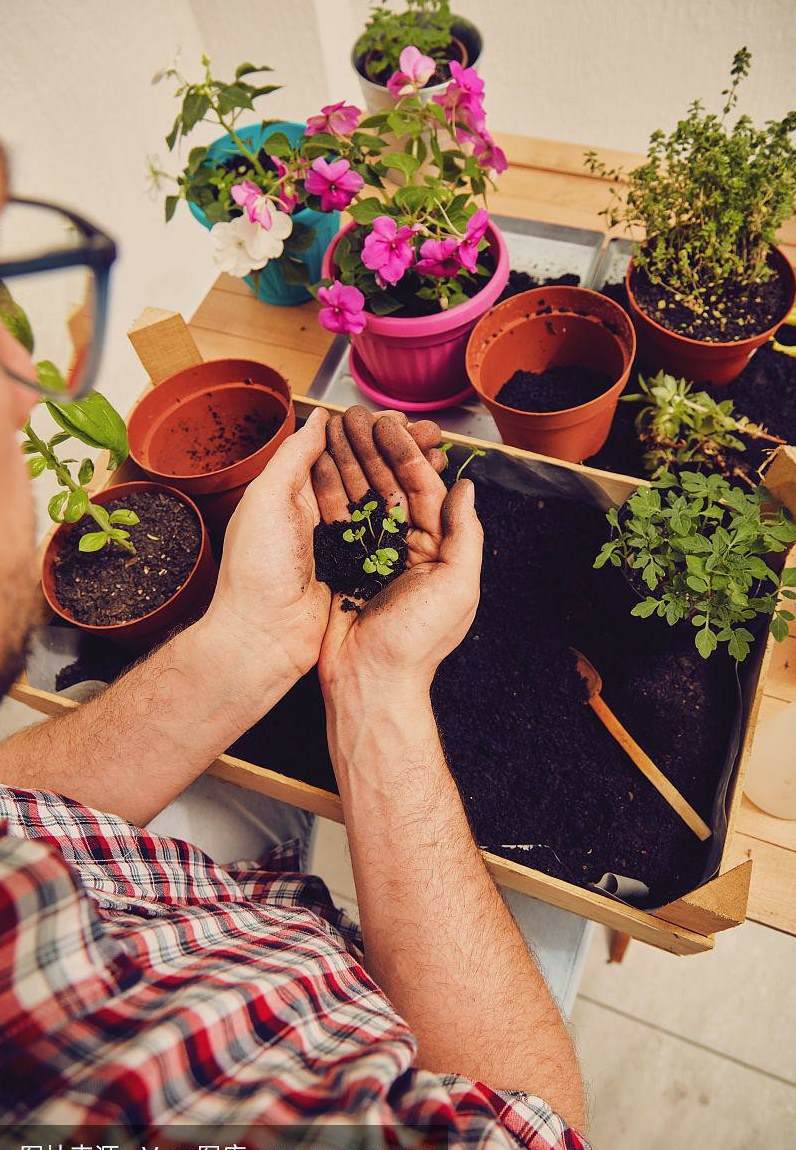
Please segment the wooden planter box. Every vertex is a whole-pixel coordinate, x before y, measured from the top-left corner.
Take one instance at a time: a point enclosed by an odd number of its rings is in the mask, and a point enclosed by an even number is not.
[[[727,795],[727,830],[718,875],[701,887],[655,911],[640,910],[615,901],[608,896],[577,886],[484,851],[487,866],[497,882],[676,954],[694,954],[712,949],[715,932],[740,924],[745,919],[752,865],[750,860],[730,869],[731,847],[743,791],[743,782],[773,644],[770,638],[756,666],[753,695],[741,735],[741,743]],[[209,769],[213,775],[342,823],[341,799],[335,794],[224,753]],[[129,335],[153,383],[201,360],[189,330],[178,315],[149,309]],[[578,473],[598,485],[612,502],[619,504],[644,481],[573,464],[559,463],[527,451],[458,435],[445,435],[455,444],[481,447],[485,450]],[[796,448],[780,448],[768,471],[767,485],[796,515]],[[55,716],[77,705],[71,700],[31,686],[24,676],[12,687],[11,696],[43,713]],[[95,481],[96,488],[142,476],[130,459],[114,475],[98,465]],[[298,417],[305,417],[319,405],[336,412],[343,409],[306,397],[294,398]],[[43,599],[42,619],[48,618]]]

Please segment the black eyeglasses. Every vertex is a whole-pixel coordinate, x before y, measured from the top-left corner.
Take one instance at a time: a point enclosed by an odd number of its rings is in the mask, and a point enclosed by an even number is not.
[[[13,339],[0,338],[0,361],[7,375],[47,396],[74,399],[85,395],[96,381],[105,339],[110,269],[116,257],[116,245],[108,235],[85,218],[61,206],[37,199],[10,197],[0,217],[0,324]]]

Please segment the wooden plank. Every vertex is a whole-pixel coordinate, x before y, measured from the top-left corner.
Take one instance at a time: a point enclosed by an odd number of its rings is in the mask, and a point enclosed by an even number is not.
[[[333,339],[333,335],[317,323],[318,305],[314,300],[292,308],[271,306],[257,299],[251,291],[241,295],[228,291],[211,290],[198,307],[189,324],[194,326],[248,339],[260,339],[272,345],[302,351],[323,357]]]
[[[255,340],[202,328],[191,324],[190,329],[203,358],[207,360],[229,357],[243,357],[266,364],[281,373],[288,383],[294,396],[302,395],[311,387],[322,359],[316,355]]]
[[[796,820],[778,818],[763,811],[744,794],[737,822],[738,832],[750,837],[768,843],[785,851],[796,853]],[[792,897],[796,898],[796,889]]]
[[[738,833],[733,838],[729,855],[730,865],[736,865],[751,858],[753,863],[748,909],[748,918],[796,936],[796,852],[782,849],[770,843],[753,838],[743,833]]]
[[[791,634],[783,641],[773,645],[768,674],[765,684],[765,692],[767,696],[787,701],[796,701],[796,636]]]

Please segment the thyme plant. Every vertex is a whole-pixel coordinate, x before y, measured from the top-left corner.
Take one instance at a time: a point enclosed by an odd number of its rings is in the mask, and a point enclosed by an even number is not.
[[[773,273],[767,258],[779,227],[793,214],[796,203],[796,148],[791,137],[796,129],[796,110],[757,129],[748,115],[741,115],[731,126],[727,119],[737,106],[739,84],[750,73],[751,53],[743,46],[734,56],[729,87],[722,92],[725,102],[719,115],[707,112],[699,99],[692,102],[686,115],[669,134],[657,129],[650,137],[646,162],[625,176],[620,169],[609,169],[592,150],[585,155],[588,168],[595,174],[617,181],[627,179],[626,194],[611,187],[612,203],[603,213],[611,226],[622,224],[629,230],[641,229],[645,232],[634,253],[635,266],[672,299],[688,308],[696,316],[710,315],[721,328],[729,306],[724,297],[729,288],[748,288],[764,283]]]
[[[794,612],[778,604],[780,598],[796,600],[796,569],[785,569],[779,574],[769,565],[768,556],[784,552],[796,539],[796,526],[784,508],[775,508],[763,487],[748,493],[717,475],[684,470],[678,477],[663,471],[651,486],[637,490],[621,508],[607,512],[612,534],[599,553],[593,566],[601,568],[607,564],[624,569],[637,591],[642,583],[649,593],[634,606],[630,614],[643,619],[656,615],[671,626],[688,619],[695,629],[695,646],[705,660],[724,642],[730,655],[739,663],[748,656],[754,636],[746,625],[760,616],[771,616],[770,631],[778,641],[786,638]]]
[[[371,6],[369,19],[355,46],[356,56],[364,58],[364,67],[369,79],[375,80],[398,69],[400,52],[409,45],[414,45],[425,55],[432,57],[437,63],[443,65],[447,62],[446,51],[451,42],[453,17],[450,11],[449,0],[405,0],[405,10],[395,11],[383,0],[377,0]]]
[[[738,478],[751,486],[755,485],[748,466],[737,456],[746,451],[746,445],[741,436],[770,443],[772,447],[784,442],[744,416],[735,413],[732,399],[717,401],[705,391],[696,391],[691,383],[662,372],[649,379],[639,376],[639,393],[623,397],[623,402],[642,404],[634,423],[637,435],[645,447],[644,463],[646,471],[654,478],[666,471],[676,471],[686,467],[705,465],[718,472],[728,479]]]

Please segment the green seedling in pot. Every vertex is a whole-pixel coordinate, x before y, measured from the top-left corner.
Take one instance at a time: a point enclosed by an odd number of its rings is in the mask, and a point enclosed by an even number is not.
[[[612,508],[606,515],[612,532],[593,564],[597,569],[609,564],[622,570],[640,597],[630,614],[642,619],[657,616],[672,626],[686,620],[695,627],[695,647],[706,660],[724,642],[729,653],[739,663],[748,656],[754,636],[747,626],[759,617],[770,617],[769,629],[776,640],[784,640],[795,613],[778,603],[782,600],[796,600],[796,569],[773,570],[768,557],[783,552],[796,541],[796,526],[786,510],[773,504],[772,498],[762,487],[750,492],[731,485],[719,475],[684,471],[677,477],[664,471],[652,484],[632,494],[621,509]]]
[[[391,575],[399,558],[399,553],[394,547],[382,547],[385,536],[397,534],[400,529],[399,525],[406,521],[405,509],[400,505],[393,506],[382,519],[381,528],[378,538],[372,522],[372,513],[378,509],[378,501],[369,501],[360,509],[355,509],[352,513],[352,522],[363,524],[357,528],[347,528],[343,535],[344,541],[351,544],[360,543],[365,554],[363,569],[367,574]],[[372,550],[366,538],[367,531],[375,542],[375,546]]]
[[[486,450],[475,447],[471,449],[470,453],[459,467],[456,473],[456,481],[462,478],[464,472],[475,457],[485,457],[487,453]],[[454,445],[450,442],[445,442],[439,445],[439,449],[449,460],[449,453]]]

